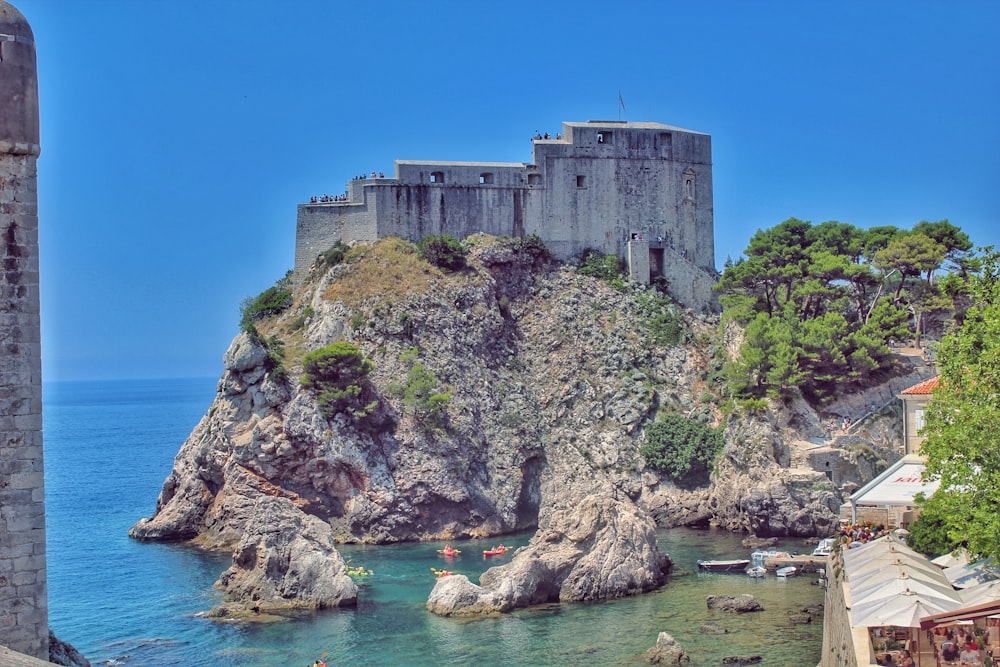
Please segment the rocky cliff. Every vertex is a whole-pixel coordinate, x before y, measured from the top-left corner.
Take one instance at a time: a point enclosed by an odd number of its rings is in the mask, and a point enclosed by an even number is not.
[[[252,608],[280,608],[298,596],[306,606],[350,604],[353,594],[333,545],[338,542],[388,542],[486,536],[537,528],[536,537],[505,566],[486,572],[479,586],[453,577],[436,587],[428,606],[441,613],[505,610],[550,599],[589,600],[633,594],[659,585],[670,562],[656,547],[654,524],[710,523],[768,534],[826,534],[835,520],[840,494],[823,476],[790,475],[784,432],[769,419],[731,416],[726,429],[726,446],[709,487],[682,490],[647,470],[639,452],[647,422],[666,409],[714,424],[722,420],[706,371],[715,362],[708,351],[718,323],[676,310],[686,327],[685,344],[663,347],[649,335],[648,287],[615,288],[508,240],[471,238],[467,268],[448,274],[422,260],[409,243],[393,239],[353,248],[339,265],[316,268],[285,313],[259,324],[261,336],[238,335],[229,348],[215,400],[178,453],[151,518],[141,519],[129,533],[142,540],[194,540],[210,548],[234,550],[234,566],[218,581],[230,602]],[[342,339],[356,344],[372,363],[368,390],[376,401],[363,429],[348,413],[325,417],[313,393],[299,385],[304,354]],[[408,400],[404,385],[417,364],[448,399],[440,419],[431,420]],[[275,365],[275,349],[283,349],[283,364]]]

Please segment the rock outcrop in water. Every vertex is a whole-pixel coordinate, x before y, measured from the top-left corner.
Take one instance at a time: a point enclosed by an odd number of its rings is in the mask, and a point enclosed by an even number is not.
[[[555,512],[545,526],[541,526],[528,545],[517,550],[509,564],[489,569],[481,576],[479,587],[462,575],[440,578],[429,597],[426,608],[434,613],[448,616],[501,612],[551,601],[590,601],[645,592],[660,585],[671,562],[655,548],[656,538],[654,522],[630,501],[587,495],[574,509]]]
[[[466,270],[447,274],[420,259],[410,244],[392,238],[352,250],[340,265],[317,269],[296,293],[294,305],[279,317],[259,323],[260,336],[238,335],[227,352],[215,400],[180,450],[158,498],[154,516],[140,520],[129,533],[140,540],[193,540],[209,548],[234,550],[234,566],[219,581],[231,602],[261,609],[298,600],[307,607],[351,603],[335,542],[376,543],[489,536],[537,528],[537,535],[504,566],[485,573],[478,586],[455,576],[439,582],[428,606],[447,614],[500,611],[544,600],[592,600],[640,593],[659,585],[669,561],[657,548],[654,525],[713,524],[765,534],[826,534],[840,500],[833,485],[812,477],[806,485],[789,473],[784,432],[763,419],[729,418],[725,450],[710,487],[684,490],[648,471],[639,452],[646,424],[662,411],[674,411],[711,424],[722,419],[704,374],[714,364],[706,345],[718,323],[675,309],[687,329],[684,345],[659,346],[649,334],[652,289],[637,287],[618,288],[546,259],[517,241],[474,238]],[[366,389],[375,401],[363,425],[346,413],[325,417],[314,394],[299,384],[303,354],[343,339],[356,345],[373,364]],[[431,422],[407,392],[416,367],[448,399],[442,420]],[[314,588],[303,584],[306,571],[323,578]],[[276,349],[284,349],[284,362],[275,365]]]

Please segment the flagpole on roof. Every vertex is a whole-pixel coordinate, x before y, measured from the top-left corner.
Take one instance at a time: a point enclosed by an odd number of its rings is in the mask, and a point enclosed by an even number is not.
[[[622,111],[626,111],[620,89],[618,95],[618,120],[621,121],[621,117]]]

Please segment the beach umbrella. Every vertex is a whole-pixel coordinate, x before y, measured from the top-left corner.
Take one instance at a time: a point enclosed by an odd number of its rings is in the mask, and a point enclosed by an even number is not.
[[[971,606],[993,602],[1000,601],[1000,580],[995,580],[965,588],[958,592],[965,606]]]
[[[926,599],[912,592],[904,592],[890,597],[852,606],[851,615],[853,627],[870,627],[891,625],[901,627],[919,627],[921,619],[927,616],[954,610],[961,606],[961,602],[941,603]]]
[[[966,588],[990,581],[1000,579],[1000,572],[991,557],[976,562],[963,565],[956,565],[945,569],[944,573],[948,581],[956,588]]]
[[[868,600],[884,599],[901,595],[916,595],[922,599],[946,606],[961,604],[961,599],[957,592],[945,583],[923,580],[911,577],[905,571],[890,579],[872,580],[863,587],[859,588],[852,586],[850,594],[852,607]]]
[[[958,565],[964,565],[968,564],[968,559],[967,554],[963,548],[957,554],[951,553],[946,553],[931,560],[932,563],[942,568],[947,568]]]
[[[895,560],[888,563],[875,563],[868,567],[848,573],[848,581],[852,591],[861,589],[868,586],[874,582],[882,582],[896,578],[905,573],[912,577],[920,580],[934,582],[950,588],[941,570],[929,564],[899,560]]]

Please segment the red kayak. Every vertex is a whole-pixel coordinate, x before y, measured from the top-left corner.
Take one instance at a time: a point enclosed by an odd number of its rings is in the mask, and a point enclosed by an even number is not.
[[[510,549],[502,544],[490,550],[484,550],[483,553],[484,556],[492,556],[501,555],[507,552]]]

